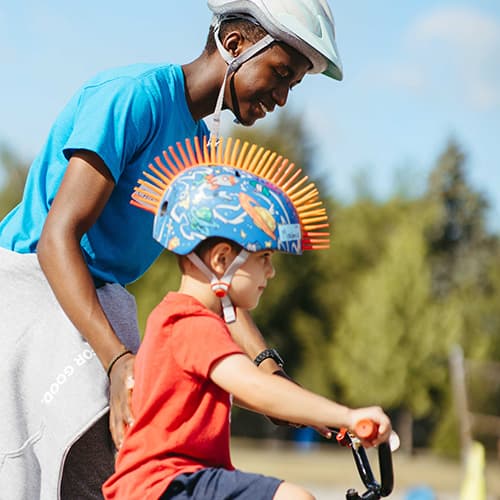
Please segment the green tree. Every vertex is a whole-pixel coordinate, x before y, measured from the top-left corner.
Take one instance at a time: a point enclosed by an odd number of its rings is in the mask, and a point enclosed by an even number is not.
[[[465,167],[466,157],[457,143],[451,140],[439,158],[429,178],[427,201],[434,211],[433,221],[427,229],[427,235],[433,267],[433,286],[435,294],[439,296],[445,295],[460,287],[480,287],[484,277],[485,267],[491,246],[491,238],[487,233],[485,227],[485,216],[488,204],[484,196],[472,188],[468,182]]]
[[[29,166],[14,153],[11,149],[6,146],[0,146],[0,179],[2,179],[2,183],[0,186],[0,220],[20,201],[26,178]]]
[[[361,199],[347,207],[334,202],[327,208],[331,218],[332,242],[330,250],[317,254],[319,268],[321,269],[321,279],[317,285],[314,293],[327,312],[327,317],[323,320],[328,330],[328,337],[336,331],[351,297],[355,294],[360,282],[379,262],[385,251],[389,236],[399,224],[406,220],[409,212],[413,209],[413,203],[407,200],[395,198],[385,203],[367,199]],[[331,380],[332,389],[331,396],[335,395],[335,380]]]
[[[434,217],[426,232],[432,268],[433,294],[438,298],[446,297],[448,301],[452,301],[460,315],[462,326],[458,339],[464,350],[466,357],[476,360],[497,360],[500,352],[500,325],[498,307],[500,300],[498,258],[500,254],[498,237],[488,233],[485,222],[488,203],[484,195],[471,186],[466,175],[466,155],[455,141],[450,141],[438,160],[430,176],[426,201],[432,209]],[[456,453],[458,449],[455,408],[451,397],[446,397],[440,403],[443,408],[443,418],[438,423],[433,440],[438,450],[447,453]],[[484,392],[489,391],[485,385]]]
[[[353,405],[380,404],[387,408],[407,410],[407,415],[423,417],[432,412],[433,392],[446,390],[447,367],[446,363],[448,348],[460,328],[460,318],[455,309],[444,302],[435,303],[431,288],[431,273],[426,260],[426,246],[423,234],[424,215],[420,212],[401,222],[388,237],[386,249],[380,261],[361,278],[357,287],[351,294],[338,329],[334,332],[331,348],[331,369],[341,385],[344,399]],[[411,434],[406,432],[406,440],[411,442]]]
[[[481,332],[486,344],[485,351],[481,358],[496,362],[500,362],[500,263],[500,243],[497,238],[495,248],[491,251],[489,261],[485,271],[488,278],[488,286],[483,294],[481,303],[478,313],[479,319],[478,324],[478,328]],[[498,413],[500,416],[500,407]]]

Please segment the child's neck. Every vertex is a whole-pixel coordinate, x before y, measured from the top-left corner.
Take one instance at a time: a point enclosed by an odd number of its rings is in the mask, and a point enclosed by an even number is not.
[[[182,274],[181,283],[177,292],[191,296],[200,302],[211,311],[221,316],[222,314],[222,308],[220,300],[214,293],[211,288],[209,283],[200,280],[194,277],[184,274]]]

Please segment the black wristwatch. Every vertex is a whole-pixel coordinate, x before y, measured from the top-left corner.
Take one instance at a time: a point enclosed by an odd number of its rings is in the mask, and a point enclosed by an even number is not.
[[[284,362],[280,355],[279,354],[276,349],[272,348],[263,351],[254,359],[254,363],[257,367],[258,366],[265,360],[270,358],[274,360],[278,365],[278,366],[282,367],[284,366]]]

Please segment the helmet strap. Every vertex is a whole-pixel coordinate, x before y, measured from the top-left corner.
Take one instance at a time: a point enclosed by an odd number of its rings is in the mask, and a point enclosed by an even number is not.
[[[241,122],[241,117],[239,104],[238,99],[236,92],[234,80],[235,74],[234,72],[229,82],[231,97],[233,108],[233,112],[235,116],[234,120],[233,120],[235,124],[240,124]]]
[[[225,49],[219,37],[220,26],[220,22],[217,22],[214,27],[214,39],[219,52],[228,65],[226,70],[221,88],[219,92],[213,117],[213,123],[210,132],[210,138],[218,139],[220,131],[220,117],[223,105],[224,93],[228,76],[237,71],[242,64],[266,48],[276,40],[270,35],[266,35],[239,55],[234,57]],[[239,122],[239,116],[236,117]]]
[[[240,268],[249,257],[249,253],[245,250],[242,249],[228,267],[222,277],[218,278],[196,253],[192,252],[186,256],[210,281],[210,285],[216,296],[220,298],[222,306],[224,319],[226,323],[233,323],[236,319],[236,315],[234,307],[229,297],[229,290],[234,274],[238,268]]]

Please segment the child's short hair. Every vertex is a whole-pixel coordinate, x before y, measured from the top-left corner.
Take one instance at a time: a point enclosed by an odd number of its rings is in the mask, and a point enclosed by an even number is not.
[[[217,245],[220,243],[226,243],[231,246],[236,255],[244,248],[242,246],[232,240],[226,238],[220,237],[210,237],[202,241],[201,241],[193,251],[196,254],[203,260],[204,256]],[[177,261],[181,272],[185,272],[184,261],[188,258],[184,255],[177,255]]]
[[[194,251],[202,259],[206,253],[213,249],[217,245],[221,243],[225,243],[229,244],[234,251],[238,253],[244,248],[234,241],[226,238],[220,237],[209,237],[198,244]]]

